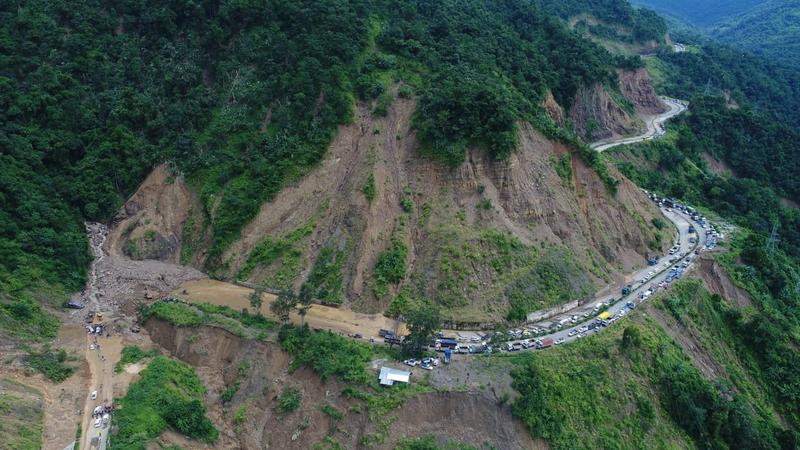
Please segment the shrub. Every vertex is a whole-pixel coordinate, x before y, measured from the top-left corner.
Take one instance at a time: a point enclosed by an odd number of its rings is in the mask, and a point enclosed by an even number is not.
[[[131,384],[125,397],[118,401],[120,406],[115,415],[116,430],[111,436],[110,449],[145,449],[149,440],[157,436],[168,426],[191,438],[213,443],[218,437],[218,432],[205,414],[206,410],[202,402],[205,389],[196,373],[190,366],[164,356],[156,356],[146,369],[142,370],[140,380]]]
[[[278,409],[282,412],[287,413],[296,410],[300,405],[302,401],[302,396],[299,390],[295,388],[291,387],[286,387],[282,392],[278,399]]]
[[[376,194],[376,190],[375,179],[374,174],[370,173],[370,174],[362,188],[362,191],[367,199],[370,203],[374,199]]]
[[[54,382],[59,383],[70,377],[74,373],[75,368],[65,364],[67,357],[65,350],[61,349],[53,351],[49,348],[45,348],[42,352],[30,352],[25,359],[27,364],[31,367],[37,370]]]
[[[157,350],[144,351],[138,346],[134,345],[132,346],[125,346],[122,350],[120,359],[116,364],[114,368],[114,373],[119,373],[124,370],[125,366],[136,363],[145,358],[153,357],[159,354]]]
[[[291,367],[292,371],[301,366],[308,367],[317,373],[324,382],[332,375],[343,381],[365,383],[369,378],[364,366],[370,361],[371,349],[365,345],[328,332],[313,332],[306,328],[283,327],[279,334],[279,342],[282,348],[293,356]]]

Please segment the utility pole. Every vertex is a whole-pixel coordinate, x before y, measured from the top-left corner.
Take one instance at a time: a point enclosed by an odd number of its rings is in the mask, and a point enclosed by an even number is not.
[[[707,80],[707,81],[704,92],[704,96],[708,96],[711,89],[711,81],[710,76]]]

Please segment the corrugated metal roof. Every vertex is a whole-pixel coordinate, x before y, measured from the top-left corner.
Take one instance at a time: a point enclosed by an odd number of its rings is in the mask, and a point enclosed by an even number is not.
[[[406,383],[410,381],[411,372],[405,371],[400,370],[387,367],[382,367],[379,376],[380,384],[385,385],[392,385],[396,381]]]

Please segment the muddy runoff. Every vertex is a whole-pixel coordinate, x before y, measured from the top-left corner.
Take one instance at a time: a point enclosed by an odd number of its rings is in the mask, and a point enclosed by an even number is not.
[[[408,334],[404,323],[383,316],[379,314],[362,314],[350,310],[315,304],[308,311],[304,320],[294,311],[290,316],[290,321],[296,325],[307,324],[312,328],[322,330],[329,330],[336,333],[349,335],[360,334],[366,338],[378,337],[380,329],[390,330],[400,334]],[[229,307],[236,310],[246,310],[251,313],[256,313],[255,309],[250,305],[249,297],[252,293],[253,289],[227,282],[208,279],[186,281],[170,295],[192,303],[206,303]],[[262,296],[262,302],[260,313],[266,317],[276,319],[269,307],[277,296],[265,292]]]

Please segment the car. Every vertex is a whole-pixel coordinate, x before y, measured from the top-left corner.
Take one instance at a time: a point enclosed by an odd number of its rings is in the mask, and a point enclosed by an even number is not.
[[[90,344],[90,350],[95,350],[96,347],[95,344]]]
[[[585,334],[584,333],[580,333],[575,337],[580,338],[581,338],[585,336]]]
[[[568,332],[568,336],[571,337],[576,335],[577,333],[577,331],[575,330],[571,330]]]
[[[94,426],[95,428],[99,428],[101,425],[101,418],[98,417],[94,422]]]
[[[472,336],[470,339],[471,342],[480,342],[481,340],[482,339],[478,336]]]
[[[94,400],[96,399],[98,394],[96,390],[94,392],[93,390],[90,396],[92,400]]]
[[[139,325],[138,324],[134,324],[131,328],[131,331],[134,333],[139,333],[141,329]]]
[[[566,341],[565,340],[564,338],[558,338],[560,339],[556,339],[554,342],[555,345],[558,345]]]
[[[413,359],[408,359],[404,361],[404,365],[405,364],[412,367],[416,367],[419,363],[419,361],[415,359],[411,358]]]
[[[431,364],[427,363],[422,363],[420,366],[421,369],[428,370],[433,370],[433,368]]]
[[[355,333],[354,335],[353,333],[353,338],[357,339],[361,339],[364,337],[359,333]]]

